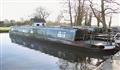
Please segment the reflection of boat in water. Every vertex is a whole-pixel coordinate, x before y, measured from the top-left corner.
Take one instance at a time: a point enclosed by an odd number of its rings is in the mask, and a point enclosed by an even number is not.
[[[106,58],[105,59],[106,55],[108,59],[108,55],[101,53],[93,53],[85,52],[80,49],[74,48],[74,49],[71,47],[61,47],[57,46],[57,43],[55,46],[51,46],[51,45],[46,46],[40,43],[38,40],[34,39],[26,39],[22,37],[16,36],[13,37],[12,35],[11,38],[12,42],[17,44],[22,45],[25,47],[27,47],[31,49],[32,49],[42,52],[46,54],[52,55],[52,56],[60,58],[66,60],[70,62],[83,62],[87,60],[85,59],[89,60],[89,63],[91,59],[99,59],[100,61],[98,63],[105,60]]]
[[[42,52],[49,55],[60,58],[58,62],[57,63],[59,66],[61,70],[64,68],[64,70],[68,70],[65,68],[70,68],[71,70],[75,70],[71,68],[78,68],[78,69],[79,70],[82,70],[82,69],[79,69],[80,68],[84,68],[83,69],[84,70],[88,70],[86,68],[90,67],[90,68],[94,67],[96,68],[98,66],[108,58],[111,56],[106,56],[105,54],[99,53],[93,53],[85,52],[81,50],[76,48],[76,50],[74,47],[74,49],[70,47],[66,47],[52,46],[50,45],[46,46],[40,43],[37,39],[33,39],[27,38],[27,39],[23,37],[17,36],[13,35],[15,36],[11,36],[11,38],[12,42],[17,44],[22,45],[25,47],[38,51]]]
[[[111,44],[108,44],[108,41],[94,40],[96,39],[92,37],[94,37],[93,33],[94,35],[94,32],[92,32],[89,30],[77,28],[73,28],[59,27],[28,27],[22,26],[20,27],[13,27],[10,31],[10,37],[12,38],[16,36],[19,37],[21,37],[27,40],[30,39],[34,39],[38,41],[41,45],[52,46],[65,47],[63,48],[68,47],[70,47],[74,49],[75,48],[76,50],[76,48],[81,50],[82,51],[90,53],[105,53],[103,54],[108,53],[108,55],[111,51],[112,53],[116,52],[115,50],[116,46],[120,46],[119,45],[115,45],[113,41]]]

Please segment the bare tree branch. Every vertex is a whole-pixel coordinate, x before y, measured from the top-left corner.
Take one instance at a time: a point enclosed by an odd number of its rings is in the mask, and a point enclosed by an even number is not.
[[[104,9],[104,11],[111,10],[112,11],[116,11],[120,9],[118,8],[115,9],[111,8],[108,8]]]
[[[36,8],[36,11],[35,16],[39,18],[45,19],[50,15],[45,8],[41,7],[37,7],[39,8]]]
[[[120,11],[115,12],[117,11],[113,12],[115,11],[111,12],[107,12],[106,15],[113,13],[117,14],[120,13]]]

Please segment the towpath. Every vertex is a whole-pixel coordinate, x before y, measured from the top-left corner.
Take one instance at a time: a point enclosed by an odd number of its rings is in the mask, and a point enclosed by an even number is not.
[[[120,70],[120,51],[118,52],[111,58],[107,60],[103,63],[96,69],[94,70]]]

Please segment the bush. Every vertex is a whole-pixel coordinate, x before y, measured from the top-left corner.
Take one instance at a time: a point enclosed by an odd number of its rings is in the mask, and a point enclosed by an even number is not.
[[[0,33],[4,33],[9,32],[10,28],[11,27],[0,27]]]

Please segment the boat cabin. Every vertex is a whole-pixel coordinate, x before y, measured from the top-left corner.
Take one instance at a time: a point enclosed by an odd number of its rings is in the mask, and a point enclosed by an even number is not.
[[[35,17],[30,20],[33,22],[33,26],[39,26],[37,27],[41,26],[45,26],[45,21],[46,23],[45,19],[36,17]]]
[[[87,30],[74,28],[62,28],[58,27],[60,28],[54,27],[14,27],[11,32],[15,32],[15,31],[19,33],[20,34],[24,34],[22,35],[26,34],[25,35],[27,34],[32,35],[37,38],[44,39],[50,38],[53,39],[59,39],[71,41],[77,41],[84,40],[88,40],[90,36],[89,37],[89,32]]]

